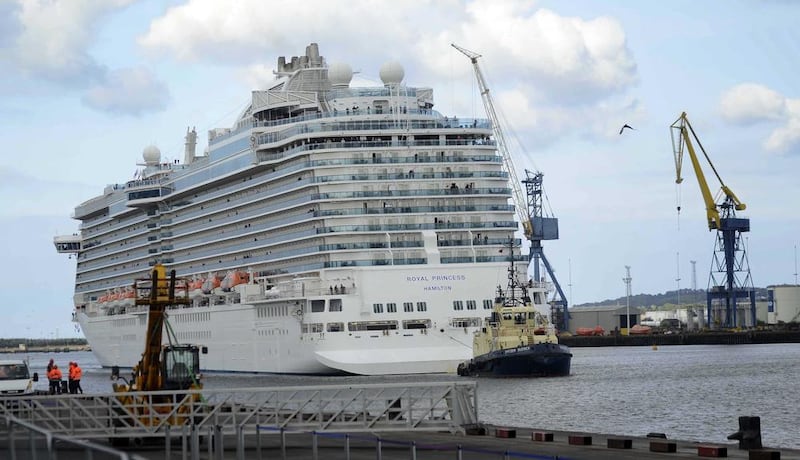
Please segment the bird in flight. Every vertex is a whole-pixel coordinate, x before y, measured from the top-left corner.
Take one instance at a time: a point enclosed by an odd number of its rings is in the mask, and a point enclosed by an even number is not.
[[[621,135],[623,133],[624,129],[628,128],[629,129],[634,130],[636,129],[627,124],[626,124],[620,129],[619,134]]]

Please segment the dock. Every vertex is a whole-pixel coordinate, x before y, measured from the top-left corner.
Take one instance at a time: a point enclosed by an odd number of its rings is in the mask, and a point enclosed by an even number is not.
[[[800,343],[800,330],[747,330],[745,331],[717,331],[683,332],[668,334],[652,334],[630,335],[614,334],[598,336],[559,336],[559,343],[572,347],[601,347],[624,346],[681,345],[727,345],[750,344],[795,343]]]
[[[56,458],[63,460],[93,458],[128,460],[371,459],[602,459],[650,459],[715,457],[800,460],[800,450],[775,449],[741,450],[736,443],[711,444],[674,440],[659,436],[631,437],[593,433],[549,431],[543,418],[541,428],[504,427],[481,424],[477,417],[476,382],[437,382],[429,383],[339,385],[128,393],[132,398],[121,400],[118,394],[33,396],[0,399],[0,453],[2,458],[27,459]],[[165,394],[171,402],[165,412]]]

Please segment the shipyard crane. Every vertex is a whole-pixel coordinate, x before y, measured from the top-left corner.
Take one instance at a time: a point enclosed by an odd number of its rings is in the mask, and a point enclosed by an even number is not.
[[[745,210],[746,206],[723,181],[688,120],[684,111],[679,118],[671,126],[671,133],[676,172],[676,183],[680,184],[683,180],[681,173],[684,150],[688,152],[705,205],[707,222],[709,231],[717,230],[717,235],[709,280],[710,288],[707,294],[707,316],[708,324],[715,324],[713,316],[716,316],[716,323],[723,327],[732,328],[740,325],[737,319],[737,305],[740,298],[749,300],[750,314],[750,324],[755,327],[755,292],[750,274],[745,245],[742,240],[742,233],[750,231],[749,219],[736,216],[736,212]],[[692,142],[693,138],[720,184],[720,202],[715,202]],[[719,308],[711,309],[718,304],[722,304]],[[712,315],[716,309],[717,315]]]
[[[554,284],[559,298],[552,300],[552,321],[559,330],[567,330],[569,317],[566,298],[552,268],[544,254],[541,242],[547,240],[558,239],[558,224],[556,218],[542,216],[542,183],[543,173],[526,171],[526,177],[524,181],[519,180],[503,127],[500,121],[485,78],[478,62],[481,55],[452,43],[451,46],[469,58],[472,64],[484,107],[491,124],[498,150],[501,156],[504,168],[509,176],[515,208],[526,238],[531,241],[530,257],[533,262],[535,280],[540,281],[539,262],[541,260]],[[526,184],[526,194],[524,194],[521,185]]]

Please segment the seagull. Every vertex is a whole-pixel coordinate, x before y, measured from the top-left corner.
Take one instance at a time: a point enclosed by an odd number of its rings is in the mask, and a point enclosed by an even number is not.
[[[624,129],[627,128],[633,130],[637,130],[626,123],[620,130],[619,132],[620,136],[622,134]]]

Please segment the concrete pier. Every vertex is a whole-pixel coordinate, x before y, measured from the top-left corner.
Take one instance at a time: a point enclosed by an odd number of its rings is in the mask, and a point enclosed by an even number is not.
[[[612,436],[594,433],[548,431],[520,428],[487,426],[486,435],[473,435],[403,431],[377,434],[365,433],[328,433],[286,432],[281,443],[281,435],[273,430],[264,430],[259,440],[254,436],[247,436],[244,441],[245,450],[238,453],[236,440],[229,436],[209,445],[204,439],[199,460],[234,459],[316,459],[331,460],[342,459],[359,460],[424,459],[437,460],[502,459],[615,460],[704,458],[715,457],[746,459],[762,458],[792,460],[800,460],[800,450],[774,449],[767,448],[756,451],[739,450],[735,443],[718,444],[653,438]],[[124,450],[131,458],[146,460],[177,460],[185,458],[180,439],[176,439],[168,450],[162,443],[128,448]],[[87,454],[76,449],[63,449],[58,452],[59,460],[85,459]],[[652,442],[661,446],[674,445],[674,450],[654,451]],[[7,443],[0,443],[0,452],[7,452]],[[515,436],[507,436],[513,429]],[[552,434],[552,438],[541,434]],[[17,455],[19,459],[29,458]]]

